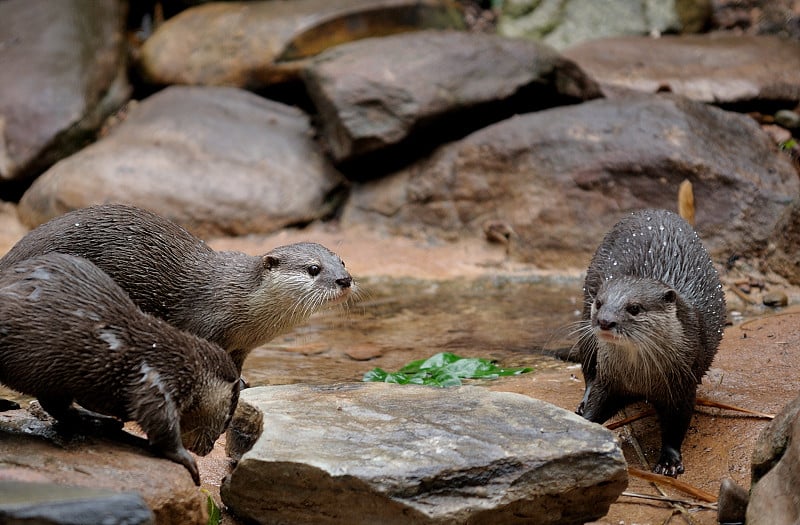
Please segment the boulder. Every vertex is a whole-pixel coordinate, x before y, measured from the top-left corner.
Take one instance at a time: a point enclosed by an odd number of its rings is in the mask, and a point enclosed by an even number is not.
[[[464,22],[451,3],[439,0],[294,0],[277,2],[273,1],[212,3],[188,9],[161,25],[142,47],[138,65],[144,79],[155,84],[226,85],[253,89],[296,79],[300,68],[291,62],[311,56],[329,47],[356,39],[426,28],[461,28]]]
[[[133,108],[126,119],[105,138],[57,164],[36,180],[20,201],[18,211],[23,222],[30,228],[69,210],[105,202],[122,202],[149,209],[173,220],[201,236],[275,231],[285,225],[309,222],[329,214],[336,203],[335,197],[343,187],[344,179],[326,160],[311,138],[311,129],[306,115],[296,109],[235,88],[174,86],[155,94]]]
[[[163,458],[156,457],[147,449],[145,440],[132,435],[125,442],[88,435],[67,437],[54,431],[53,421],[45,416],[39,419],[23,408],[0,413],[0,479],[18,488],[20,483],[47,483],[60,485],[61,489],[49,491],[50,505],[64,515],[73,511],[81,498],[77,486],[85,489],[84,495],[92,495],[93,503],[84,500],[86,511],[96,503],[98,512],[104,506],[125,504],[130,511],[129,518],[147,516],[146,512],[129,495],[109,499],[108,491],[139,494],[152,512],[158,525],[207,524],[207,498],[194,484],[187,470],[181,465]],[[27,499],[18,499],[16,510],[33,507],[33,499],[41,497],[44,505],[47,495],[40,492],[38,496],[35,492],[27,492]],[[0,522],[4,513],[15,509],[9,503],[11,494],[0,487]],[[87,515],[73,523],[91,523]],[[114,523],[147,523],[147,521],[114,521]]]
[[[234,439],[240,448],[231,452],[241,458],[221,489],[222,499],[236,515],[261,523],[333,524],[338,523],[436,524],[453,523],[583,523],[603,516],[627,484],[626,463],[612,433],[565,410],[520,394],[494,392],[474,386],[445,389],[376,383],[319,386],[297,385],[252,388],[242,392],[241,404],[253,406],[263,419],[263,430],[250,450],[241,438]],[[247,434],[259,425],[247,425]]]
[[[497,223],[508,226],[511,258],[547,267],[585,267],[604,234],[625,212],[648,207],[676,209],[678,187],[685,178],[693,183],[697,230],[714,256],[726,260],[732,255],[763,252],[779,220],[800,191],[796,169],[752,119],[680,97],[663,95],[633,95],[618,99],[604,99],[517,116],[471,134],[460,141],[443,146],[430,157],[388,177],[355,187],[342,216],[343,224],[361,223],[390,232],[443,239],[482,236],[485,225]]]
[[[653,38],[638,36],[611,38],[589,42],[564,50],[563,55],[573,60],[598,81],[609,96],[622,89],[630,89],[646,92],[670,91],[699,101],[718,104],[752,104],[758,102],[784,103],[791,107],[800,102],[800,42],[772,36],[750,36],[721,33],[715,34],[672,36]]]
[[[343,161],[408,141],[428,151],[455,136],[459,138],[479,128],[515,114],[598,97],[600,93],[597,85],[572,63],[547,46],[532,41],[505,38],[496,35],[453,31],[426,31],[356,41],[327,50],[314,58],[304,75],[309,93],[320,114],[322,138],[335,161]],[[384,151],[369,166],[375,172],[375,165],[384,162]]]
[[[797,493],[800,482],[800,397],[797,397],[764,429],[753,451],[752,482],[746,520],[747,525],[791,524],[800,522],[800,498]]]
[[[105,117],[120,107],[128,98],[130,89],[125,76],[125,52],[123,35],[124,11],[120,2],[101,2],[82,0],[68,0],[53,2],[46,0],[8,0],[0,2],[0,62],[3,72],[0,76],[0,181],[28,179],[38,174],[56,161],[79,149],[99,128]]]
[[[155,517],[140,495],[134,492],[116,492],[108,490],[69,486],[47,483],[32,483],[0,480],[0,521],[7,524],[20,523],[35,523],[39,525],[107,525],[111,523],[123,525],[155,525]]]
[[[783,216],[776,224],[766,256],[766,261],[769,268],[789,280],[792,284],[800,285],[800,196],[785,211]]]
[[[498,21],[498,33],[511,37],[522,37],[540,40],[561,50],[577,43],[607,37],[622,35],[639,35],[677,31],[694,32],[704,28],[712,12],[710,0],[680,0],[676,1],[654,0],[510,0],[504,2]]]

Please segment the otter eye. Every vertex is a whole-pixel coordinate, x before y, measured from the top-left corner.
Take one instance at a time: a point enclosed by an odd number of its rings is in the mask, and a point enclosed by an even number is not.
[[[307,267],[307,271],[309,275],[314,276],[315,276],[319,275],[321,271],[321,267],[318,265],[311,265]]]
[[[626,307],[626,310],[630,315],[635,316],[642,312],[642,308],[641,305],[637,304],[631,304]]]

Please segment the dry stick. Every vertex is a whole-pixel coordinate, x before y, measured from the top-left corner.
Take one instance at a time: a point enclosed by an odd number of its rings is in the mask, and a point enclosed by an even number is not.
[[[716,503],[718,498],[714,495],[702,490],[682,481],[666,476],[639,469],[630,466],[628,469],[629,474],[640,479],[656,483],[662,483],[676,489],[688,494],[702,501],[709,503]]]
[[[668,503],[677,503],[683,505],[695,507],[710,510],[717,510],[716,504],[702,503],[686,500],[675,498],[650,495],[646,494],[642,494],[634,492],[625,491],[620,495],[627,497],[660,501]]]
[[[734,411],[743,413],[766,419],[774,419],[775,415],[723,403],[713,400],[698,397],[696,400],[696,405]],[[604,426],[610,430],[614,430],[628,424],[638,420],[656,414],[652,407],[637,414],[625,418],[621,420],[609,423]]]
[[[698,397],[696,400],[697,405],[741,412],[766,419],[774,419],[775,415],[727,404],[716,401]]]

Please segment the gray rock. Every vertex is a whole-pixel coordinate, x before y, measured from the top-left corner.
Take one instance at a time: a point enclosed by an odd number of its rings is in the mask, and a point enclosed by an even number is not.
[[[221,488],[222,500],[238,515],[263,523],[387,523],[419,524],[452,523],[582,523],[603,516],[627,484],[626,462],[612,434],[598,425],[591,424],[572,413],[527,396],[494,392],[475,386],[446,389],[373,383],[322,386],[294,385],[247,389],[239,402],[256,407],[264,416],[264,430],[250,451],[233,451],[242,457]]]
[[[798,488],[800,484],[800,396],[783,409],[779,415],[767,426],[759,437],[753,452],[752,481],[746,521],[747,525],[758,525],[795,524],[800,522],[800,498],[798,498]]]
[[[792,284],[800,285],[800,198],[796,198],[794,202],[786,209],[783,215],[775,226],[769,247],[766,256],[766,262],[769,268],[788,279]]]
[[[18,211],[22,220],[29,228],[70,210],[101,202],[123,202],[152,210],[179,223],[201,236],[273,231],[287,225],[307,222],[328,215],[335,204],[335,195],[343,188],[344,180],[323,156],[312,139],[308,119],[301,111],[235,88],[172,87],[159,92],[133,108],[127,118],[105,138],[57,164],[36,180],[20,201]]]
[[[503,9],[498,21],[498,33],[506,36],[538,39],[558,49],[563,49],[577,43],[610,36],[650,34],[671,31],[696,31],[702,29],[711,14],[709,0],[674,1],[670,0],[512,0],[503,2]]]
[[[46,483],[32,483],[0,480],[0,521],[8,525],[34,523],[41,525],[137,525],[155,525],[155,517],[140,495],[134,492],[123,493],[106,490]]]
[[[139,494],[152,512],[158,525],[207,525],[207,497],[199,491],[182,465],[154,456],[147,447],[146,440],[132,435],[125,439],[121,435],[113,440],[86,434],[69,436],[57,432],[51,419],[34,417],[27,409],[0,412],[0,471],[4,481],[12,483],[48,483],[66,486],[78,486],[91,491],[110,491]],[[6,490],[0,486],[0,515],[0,522],[4,523],[1,513],[7,509]],[[140,507],[127,497],[118,502],[126,501],[132,511]],[[56,507],[65,513],[75,507],[66,503]],[[129,517],[145,515],[137,511]],[[78,523],[91,523],[87,519]]]
[[[796,170],[751,118],[674,96],[637,95],[622,99],[604,99],[517,116],[476,132],[458,142],[441,147],[427,159],[386,178],[355,187],[342,217],[343,225],[359,223],[394,233],[445,239],[481,236],[484,224],[500,221],[517,234],[510,241],[511,258],[547,267],[584,266],[607,230],[626,212],[647,207],[676,209],[678,187],[685,178],[693,183],[697,229],[714,256],[726,259],[732,254],[762,253],[778,222],[800,189]]]
[[[323,138],[334,160],[341,161],[403,142],[409,138],[429,150],[456,134],[460,137],[483,126],[514,114],[599,97],[599,87],[570,61],[564,59],[550,47],[531,41],[504,38],[495,35],[452,31],[425,31],[363,40],[337,46],[317,56],[306,70],[304,76],[309,93],[321,116]],[[370,168],[384,158],[382,151]]]
[[[598,81],[608,95],[613,95],[615,90],[630,89],[646,92],[669,91],[700,101],[719,104],[750,103],[758,101],[779,101],[793,105],[800,101],[800,42],[769,36],[749,36],[720,33],[700,35],[666,36],[660,38],[632,37],[612,38],[589,42],[565,50],[564,55],[573,60]]]
[[[26,179],[38,174],[57,160],[74,152],[99,129],[103,119],[127,100],[130,90],[125,77],[125,51],[123,35],[124,11],[117,1],[68,0],[53,2],[46,0],[7,0],[0,2],[0,62],[3,72],[0,76],[0,181]]]
[[[139,67],[145,80],[158,84],[227,85],[254,89],[298,78],[299,66],[293,62],[316,54],[329,47],[356,39],[424,28],[460,28],[464,22],[451,3],[437,0],[294,0],[290,2],[232,2],[207,4],[189,9],[165,22],[142,46],[139,61]]]

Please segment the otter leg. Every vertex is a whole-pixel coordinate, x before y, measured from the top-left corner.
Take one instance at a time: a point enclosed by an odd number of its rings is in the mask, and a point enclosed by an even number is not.
[[[195,484],[199,486],[200,482],[199,472],[195,461],[182,444],[180,433],[180,414],[172,401],[164,396],[157,384],[148,389],[138,391],[132,416],[147,435],[148,440],[152,448],[164,457],[182,465],[188,470]]]
[[[659,460],[652,470],[656,473],[676,477],[685,471],[682,461],[681,447],[689,426],[693,411],[695,395],[692,395],[689,401],[677,407],[671,407],[660,405],[655,406],[656,411],[660,422],[662,442]]]
[[[39,397],[38,400],[43,409],[49,414],[68,432],[76,432],[85,434],[88,430],[105,434],[112,434],[122,430],[123,422],[115,418],[96,413],[73,405],[72,399],[66,398]]]
[[[609,419],[626,405],[627,400],[623,397],[613,393],[609,387],[596,380],[587,384],[583,399],[576,412],[587,420],[598,423],[602,423]]]

